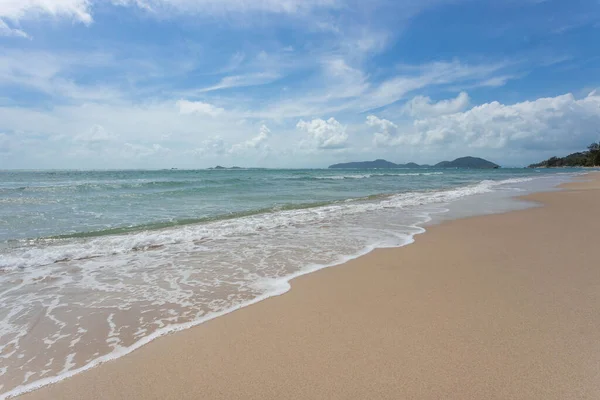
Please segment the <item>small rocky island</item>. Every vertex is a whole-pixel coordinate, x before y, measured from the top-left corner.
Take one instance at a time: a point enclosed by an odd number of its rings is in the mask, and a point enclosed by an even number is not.
[[[236,166],[228,167],[224,167],[220,165],[216,165],[218,166],[207,168],[210,170],[239,170],[244,168]]]
[[[432,168],[455,168],[478,169],[495,169],[500,168],[500,166],[487,160],[481,158],[468,156],[459,158],[452,161],[443,161],[433,165],[429,165],[425,164],[421,165],[412,162],[405,164],[396,164],[392,162],[381,159],[373,160],[375,161],[352,162],[336,164],[329,166],[330,169],[381,169]]]

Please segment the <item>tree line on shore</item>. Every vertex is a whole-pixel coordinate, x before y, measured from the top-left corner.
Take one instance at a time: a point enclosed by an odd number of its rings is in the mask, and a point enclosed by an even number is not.
[[[552,157],[544,161],[535,164],[531,164],[528,168],[541,168],[564,167],[589,167],[600,166],[600,142],[594,143],[588,146],[587,151],[573,153],[565,157]]]

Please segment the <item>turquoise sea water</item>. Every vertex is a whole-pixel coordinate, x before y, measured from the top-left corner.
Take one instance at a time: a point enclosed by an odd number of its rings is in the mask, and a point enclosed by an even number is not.
[[[377,247],[408,245],[432,218],[501,211],[516,206],[505,199],[534,190],[546,190],[572,177],[578,170],[529,170],[525,169],[469,170],[407,169],[391,170],[250,170],[86,171],[0,171],[0,356],[3,360],[0,371],[0,397],[54,381],[130,351],[167,332],[182,329],[275,294],[286,292],[292,277],[347,260]]]
[[[414,191],[438,190],[463,186],[487,180],[499,180],[517,177],[537,177],[539,173],[524,169],[479,170],[408,170],[240,170],[96,171],[0,172],[0,241],[59,236],[72,237],[98,236],[197,223],[287,209],[318,207],[338,201]],[[540,170],[546,174],[555,172],[551,170]]]

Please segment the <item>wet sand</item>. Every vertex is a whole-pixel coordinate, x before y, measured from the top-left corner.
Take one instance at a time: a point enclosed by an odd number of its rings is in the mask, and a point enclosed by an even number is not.
[[[23,396],[18,400],[49,399],[457,399],[600,399],[600,172],[586,175],[587,181],[567,185],[564,191],[530,195],[527,199],[543,203],[545,207],[452,221],[431,227],[411,245],[402,248],[378,250],[345,264],[295,279],[290,292],[216,319],[189,330],[166,336],[124,357]]]

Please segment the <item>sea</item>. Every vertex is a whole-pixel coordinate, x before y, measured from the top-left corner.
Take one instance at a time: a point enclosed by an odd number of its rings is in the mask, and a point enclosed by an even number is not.
[[[349,170],[327,169],[285,170],[271,169],[228,170],[21,171],[0,171],[0,400],[60,380],[130,352],[160,336],[185,329],[289,290],[292,278],[342,263],[378,248],[408,246],[433,224],[449,219],[536,206],[515,197],[536,191],[555,190],[556,186],[583,172],[576,169],[553,170],[513,169],[481,170],[438,169]]]

